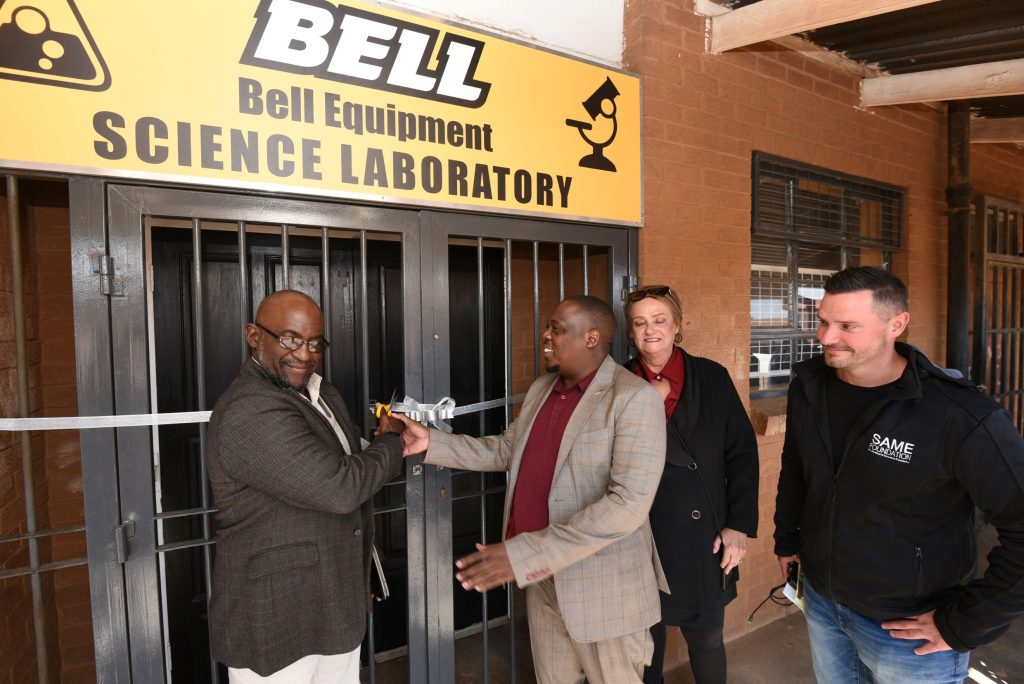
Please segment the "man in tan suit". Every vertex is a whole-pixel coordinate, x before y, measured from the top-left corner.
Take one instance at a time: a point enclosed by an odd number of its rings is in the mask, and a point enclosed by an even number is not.
[[[478,551],[458,560],[456,577],[467,590],[485,591],[512,581],[525,588],[535,670],[540,684],[562,684],[587,680],[592,684],[640,683],[644,666],[651,661],[652,643],[648,628],[660,619],[658,589],[667,590],[647,518],[664,466],[665,422],[662,400],[649,384],[616,364],[608,354],[615,331],[615,319],[606,302],[590,296],[568,297],[556,307],[541,339],[547,374],[536,380],[528,391],[519,416],[502,435],[481,438],[453,435],[427,428],[403,416],[405,455],[426,452],[426,463],[482,471],[508,471],[509,479],[504,515],[505,543],[477,546]]]

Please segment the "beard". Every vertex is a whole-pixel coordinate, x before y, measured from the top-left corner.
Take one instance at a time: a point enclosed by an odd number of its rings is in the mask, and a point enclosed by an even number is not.
[[[560,364],[555,364],[546,366],[545,367],[545,372],[550,373],[558,373],[560,370]]]
[[[274,385],[282,389],[300,390],[303,388],[293,386],[282,372],[274,372],[268,366],[265,361],[265,354],[261,345],[254,355],[255,359],[267,375]]]
[[[297,390],[302,389],[294,386],[281,374],[276,374],[268,372],[273,383],[280,388]]]
[[[848,366],[856,360],[852,351],[853,350],[841,350],[849,352],[846,355],[839,358],[830,357],[828,353],[829,350],[826,347],[824,358],[826,365],[832,368],[841,369]]]

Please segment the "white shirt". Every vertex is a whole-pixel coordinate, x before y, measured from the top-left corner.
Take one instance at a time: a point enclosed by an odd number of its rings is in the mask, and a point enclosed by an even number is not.
[[[308,397],[304,395],[317,410],[326,418],[336,434],[346,454],[352,453],[350,444],[340,425],[337,421],[327,405],[320,396],[320,386],[323,378],[314,372],[307,381],[305,387]]]

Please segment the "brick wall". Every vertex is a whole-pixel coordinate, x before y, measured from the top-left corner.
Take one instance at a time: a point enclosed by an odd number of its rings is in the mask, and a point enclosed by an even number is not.
[[[61,183],[21,181],[22,260],[31,415],[65,416],[77,414],[76,401],[69,236],[66,186]],[[52,681],[85,682],[95,681],[87,569],[83,566],[44,573],[41,577],[49,673]],[[38,530],[79,526],[84,522],[80,455],[77,432],[36,432],[31,439]],[[0,581],[0,682],[19,683],[36,679],[36,658],[30,584],[27,576]],[[18,415],[9,237],[5,196],[0,221],[0,374],[0,410],[5,417]],[[20,534],[26,531],[19,434],[0,432],[0,536]],[[62,534],[39,542],[41,563],[85,557],[85,533]],[[0,568],[28,567],[28,547],[23,543],[0,544]]]
[[[971,146],[970,179],[974,195],[988,195],[1013,202],[1024,203],[1024,182],[1021,175],[1024,152],[1021,148],[1006,144],[976,144]]]
[[[695,15],[690,0],[629,0],[625,12],[625,67],[643,76],[645,224],[640,233],[639,252],[641,281],[668,283],[681,293],[684,306],[683,344],[690,352],[717,360],[730,370],[743,398],[748,397],[751,156],[756,150],[903,187],[906,193],[905,250],[895,257],[894,271],[908,283],[912,316],[908,339],[941,360],[944,354],[946,284],[945,147],[945,114],[942,106],[912,105],[865,110],[858,107],[859,76],[847,69],[771,44],[762,44],[716,56],[705,53],[705,20]],[[759,437],[762,474],[759,538],[750,542],[738,599],[726,611],[726,638],[736,637],[783,615],[787,611],[769,604],[749,626],[746,616],[781,578],[771,547],[772,522],[782,434]],[[1021,198],[1024,152],[1014,146],[973,146],[972,172],[976,191]],[[670,642],[667,668],[682,658],[678,639]]]

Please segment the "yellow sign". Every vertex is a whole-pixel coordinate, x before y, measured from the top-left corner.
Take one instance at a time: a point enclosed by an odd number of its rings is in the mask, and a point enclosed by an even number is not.
[[[640,81],[639,77],[428,18],[354,0],[271,0],[111,2],[107,0],[0,0],[0,166],[349,198],[355,200],[462,208],[636,225],[642,221]]]

